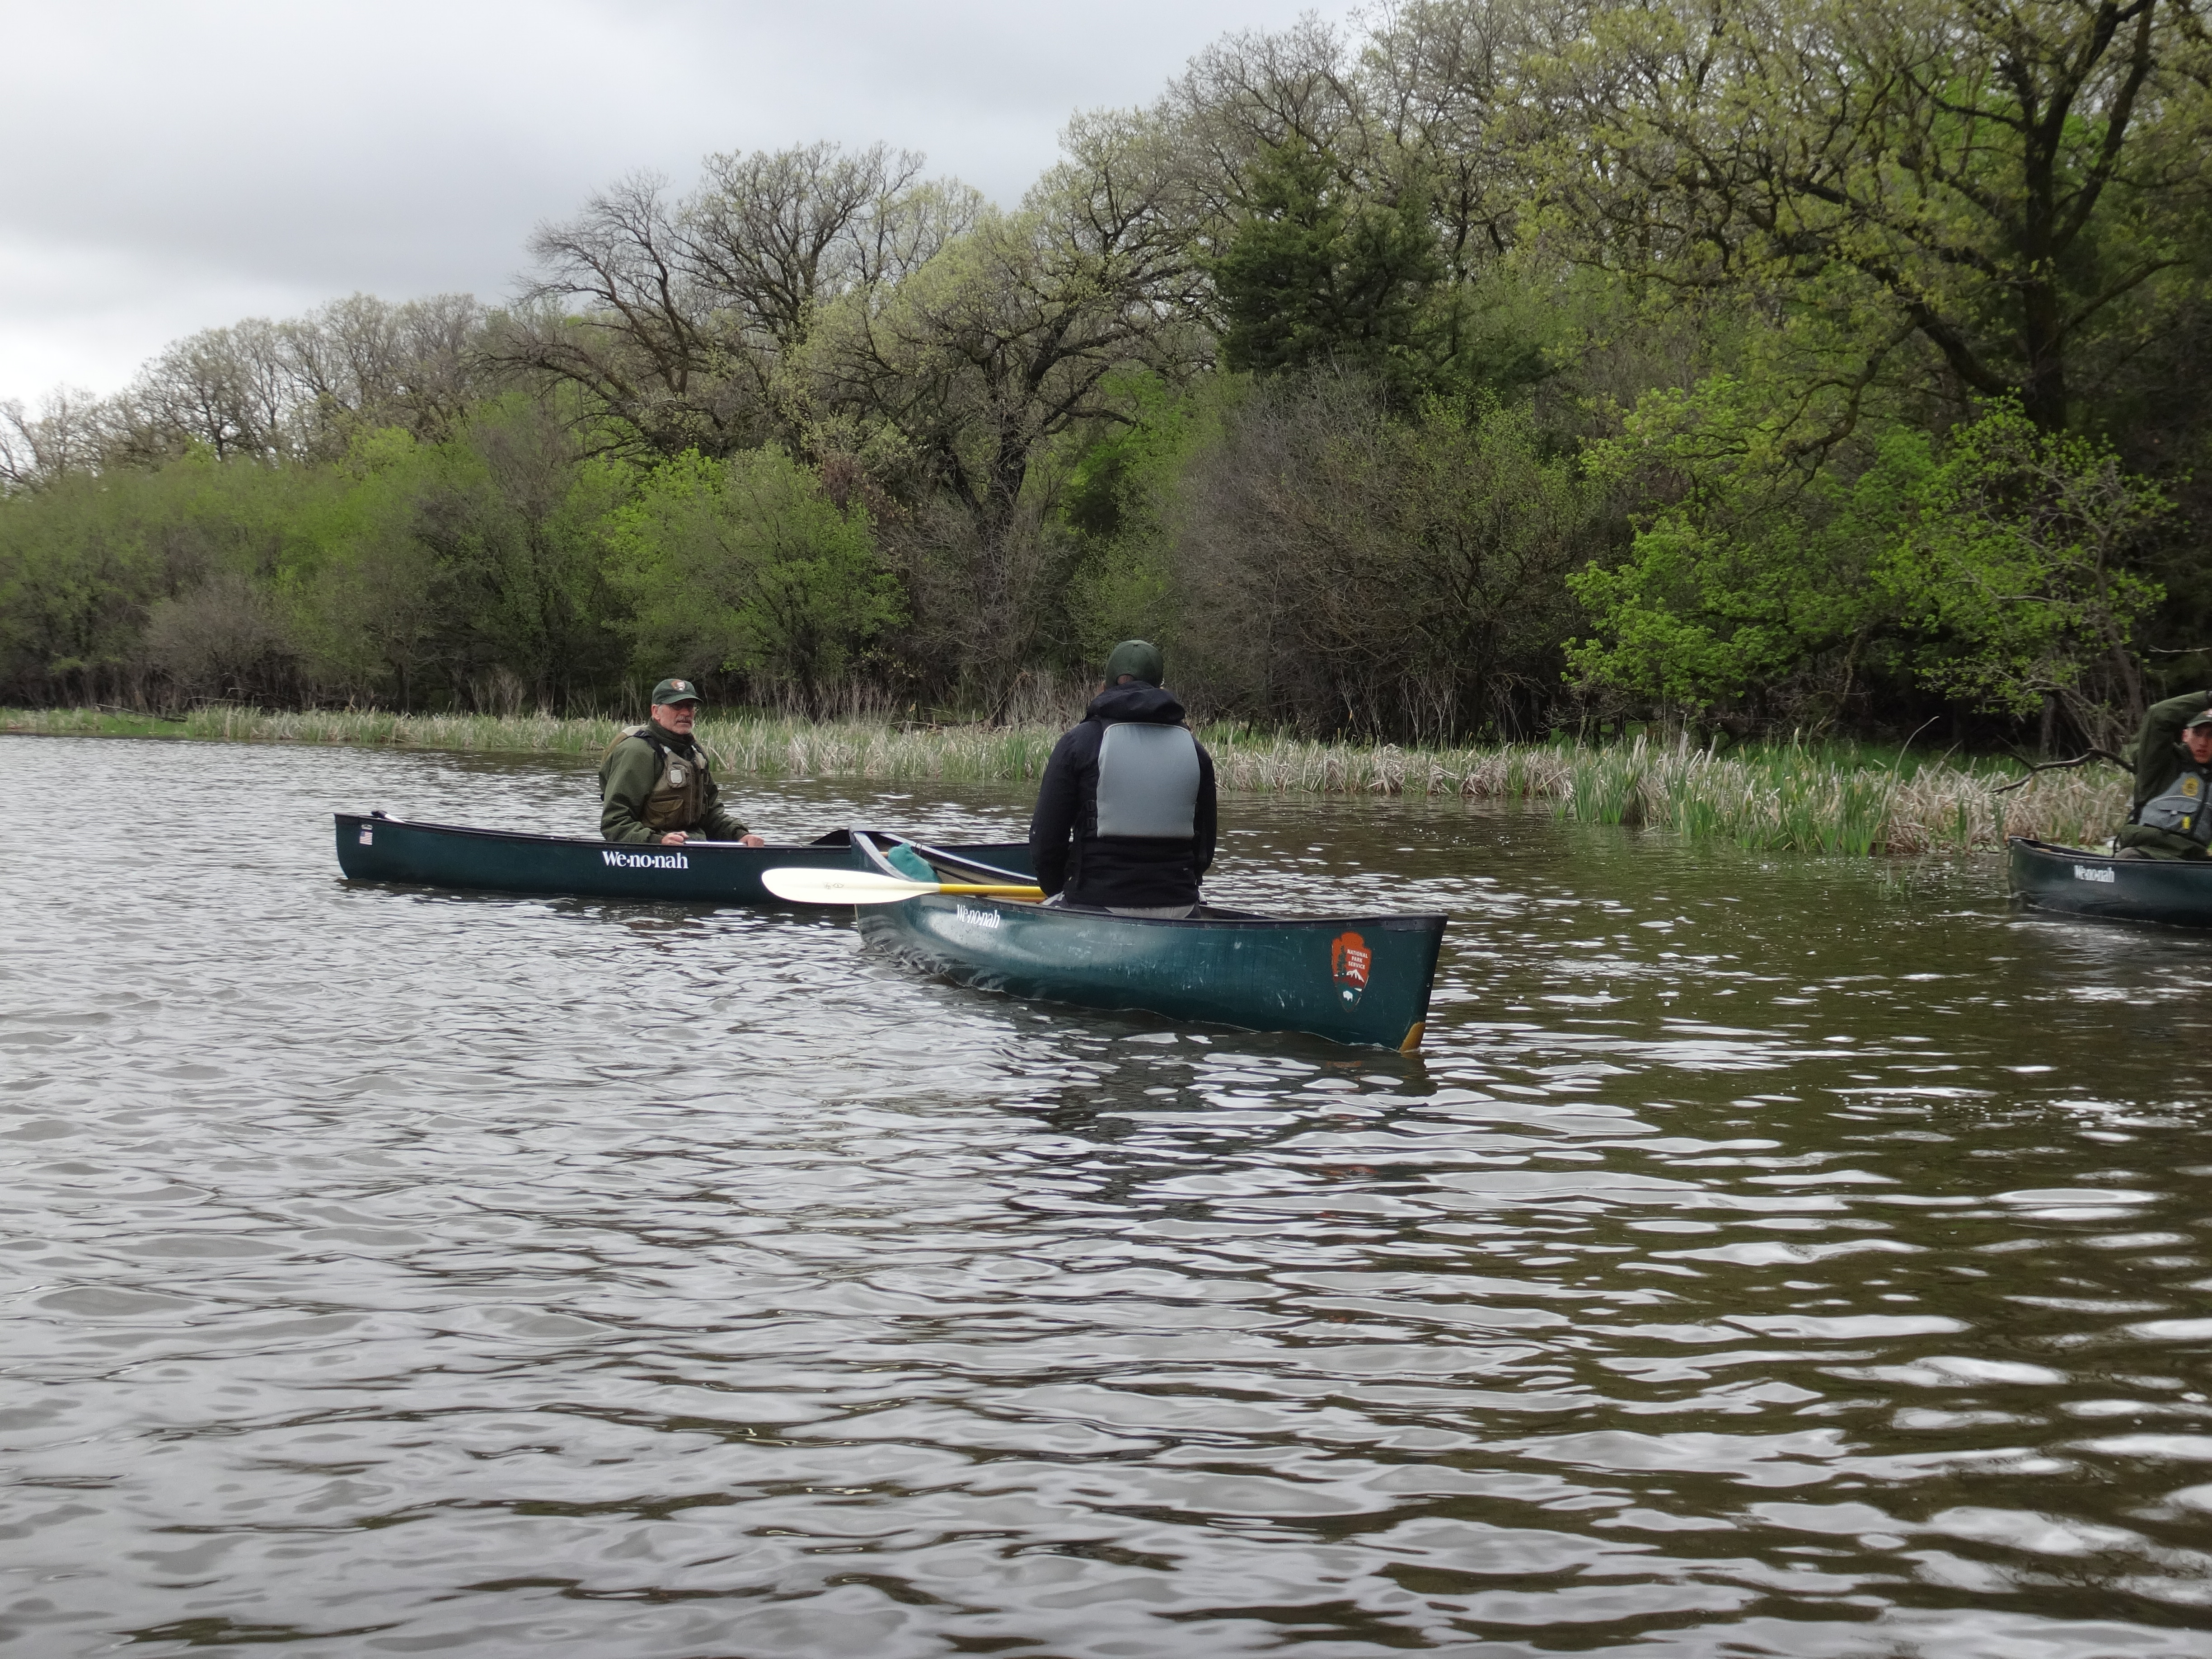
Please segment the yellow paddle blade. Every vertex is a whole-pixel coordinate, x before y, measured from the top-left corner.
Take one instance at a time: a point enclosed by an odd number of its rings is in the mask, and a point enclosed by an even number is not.
[[[866,872],[785,866],[763,871],[761,882],[769,893],[789,902],[833,905],[853,905],[894,902],[923,895],[936,893],[992,896],[1036,900],[1043,896],[1041,888],[1031,885],[939,884],[903,879]]]

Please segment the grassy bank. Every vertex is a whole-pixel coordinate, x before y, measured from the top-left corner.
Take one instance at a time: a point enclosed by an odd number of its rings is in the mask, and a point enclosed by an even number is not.
[[[1224,787],[1239,791],[1428,796],[1549,802],[1562,818],[1649,826],[1761,849],[1869,854],[2001,847],[2008,834],[2079,843],[2100,842],[2125,811],[2127,781],[2112,768],[2040,774],[2021,788],[1998,793],[2022,774],[2008,762],[1939,763],[1851,745],[1779,745],[1719,755],[1640,739],[1613,745],[1521,744],[1436,750],[1304,742],[1227,726],[1203,732]],[[855,777],[890,781],[1020,781],[1038,776],[1059,731],[1048,726],[903,729],[881,724],[741,717],[705,720],[700,732],[728,775],[764,777]],[[175,721],[98,710],[0,711],[0,731],[55,734],[148,736],[598,757],[619,728],[613,720],[337,713],[294,714],[209,707]]]

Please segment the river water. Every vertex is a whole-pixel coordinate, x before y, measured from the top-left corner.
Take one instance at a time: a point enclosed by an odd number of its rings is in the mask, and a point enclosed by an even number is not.
[[[842,919],[352,887],[333,862],[331,809],[583,831],[594,816],[581,766],[359,750],[1,738],[0,762],[0,1652],[629,1656],[1528,1654],[2158,1656],[2212,1653],[2211,939],[2019,915],[1992,858],[1912,865],[1761,855],[1455,805],[1231,798],[1215,899],[1287,909],[1444,908],[1454,916],[1420,1058],[997,1000],[928,981],[862,951]],[[756,828],[799,838],[848,822],[983,836],[1023,823],[1018,791],[742,787]]]

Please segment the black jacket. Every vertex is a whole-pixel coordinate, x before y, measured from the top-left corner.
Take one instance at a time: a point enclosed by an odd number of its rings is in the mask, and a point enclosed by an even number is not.
[[[1217,829],[1216,786],[1212,762],[1199,744],[1200,781],[1192,839],[1188,841],[1103,837],[1096,834],[1099,748],[1107,726],[1119,722],[1179,725],[1185,713],[1178,701],[1160,688],[1134,682],[1103,690],[1087,708],[1085,720],[1058,740],[1044,773],[1030,829],[1030,847],[1039,884],[1048,895],[1063,893],[1069,903],[1105,907],[1164,907],[1198,902],[1200,879],[1213,860]]]

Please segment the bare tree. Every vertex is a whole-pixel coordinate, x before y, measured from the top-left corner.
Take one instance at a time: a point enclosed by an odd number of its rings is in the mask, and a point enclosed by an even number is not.
[[[1173,137],[1176,153],[1192,190],[1197,222],[1226,223],[1241,206],[1254,161],[1266,149],[1291,143],[1344,156],[1364,151],[1368,133],[1352,46],[1332,27],[1310,13],[1283,32],[1245,31],[1226,36],[1198,53],[1156,106],[1155,118]]]
[[[88,471],[96,467],[111,440],[114,412],[109,403],[81,388],[60,386],[42,398],[36,415],[29,412],[20,400],[0,401],[0,490],[27,489],[70,472]]]
[[[180,697],[212,696],[252,702],[285,701],[299,695],[299,652],[290,624],[270,592],[235,571],[218,571],[190,592],[157,600],[149,610],[140,651],[149,665]]]
[[[1464,283],[1512,250],[1533,182],[1525,152],[1544,129],[1546,109],[1531,63],[1580,30],[1583,0],[1413,0],[1378,9],[1352,77],[1364,119],[1427,173],[1438,224],[1439,243],[1455,280]]]
[[[826,143],[779,152],[708,157],[706,183],[690,197],[671,202],[665,179],[641,174],[592,199],[576,219],[540,228],[531,245],[540,270],[494,355],[579,392],[585,419],[604,425],[609,447],[672,455],[692,448],[716,457],[777,437],[806,449],[805,417],[790,403],[783,372],[826,305],[854,290],[899,281],[975,221],[981,198],[963,185],[921,180],[922,158],[877,145],[852,155]]]
[[[443,295],[397,304],[356,294],[283,323],[256,318],[187,337],[145,365],[106,421],[102,455],[127,464],[150,462],[202,444],[221,459],[295,459],[340,453],[355,434],[371,426],[397,425],[433,441],[450,435],[469,407],[493,387],[478,348],[488,320],[483,307],[468,295]]]
[[[374,426],[399,426],[428,441],[452,436],[470,404],[493,388],[477,356],[488,320],[484,308],[470,295],[447,294],[396,304],[358,293],[280,325],[295,404],[294,416],[302,443],[321,453],[341,448],[356,431]]]
[[[1170,517],[1189,619],[1183,639],[1191,680],[1224,706],[1316,731],[1437,741],[1476,732],[1523,738],[1544,727],[1560,686],[1561,644],[1576,621],[1564,576],[1601,547],[1603,501],[1569,461],[1544,455],[1540,435],[1525,413],[1485,404],[1428,406],[1416,420],[1391,416],[1373,383],[1328,370],[1262,387],[1231,416],[1222,441],[1201,454]]]
[[[121,400],[125,416],[120,444],[127,459],[151,459],[197,444],[204,446],[219,459],[279,455],[285,449],[288,377],[276,325],[264,319],[247,319],[233,326],[202,331],[172,345],[143,368]]]
[[[806,356],[808,389],[817,415],[852,452],[907,469],[913,492],[944,491],[967,520],[961,531],[933,516],[924,540],[938,558],[952,557],[978,624],[963,667],[993,702],[1037,647],[1053,584],[1038,538],[1046,534],[1039,496],[1050,494],[1052,448],[1059,436],[1085,424],[1131,419],[1129,392],[1115,377],[1141,367],[1179,380],[1206,361],[1206,341],[1188,322],[1200,279],[1186,238],[1189,191],[1159,123],[1141,116],[1105,113],[1074,122],[1065,137],[1066,158],[1041,180],[1018,213],[990,213],[893,289],[851,293],[827,313]]]
[[[679,222],[685,256],[694,275],[739,313],[746,325],[782,356],[801,345],[822,306],[847,292],[902,280],[974,223],[983,206],[980,193],[957,184],[933,185],[921,178],[924,157],[880,144],[848,155],[832,143],[781,151],[709,156],[705,186],[685,204]]]
[[[716,456],[762,441],[767,433],[756,374],[741,361],[750,349],[741,327],[691,270],[664,178],[640,173],[592,198],[575,219],[538,228],[529,247],[541,270],[490,347],[494,359],[537,374],[577,393],[586,418],[605,426],[607,447],[672,455],[694,447]]]

